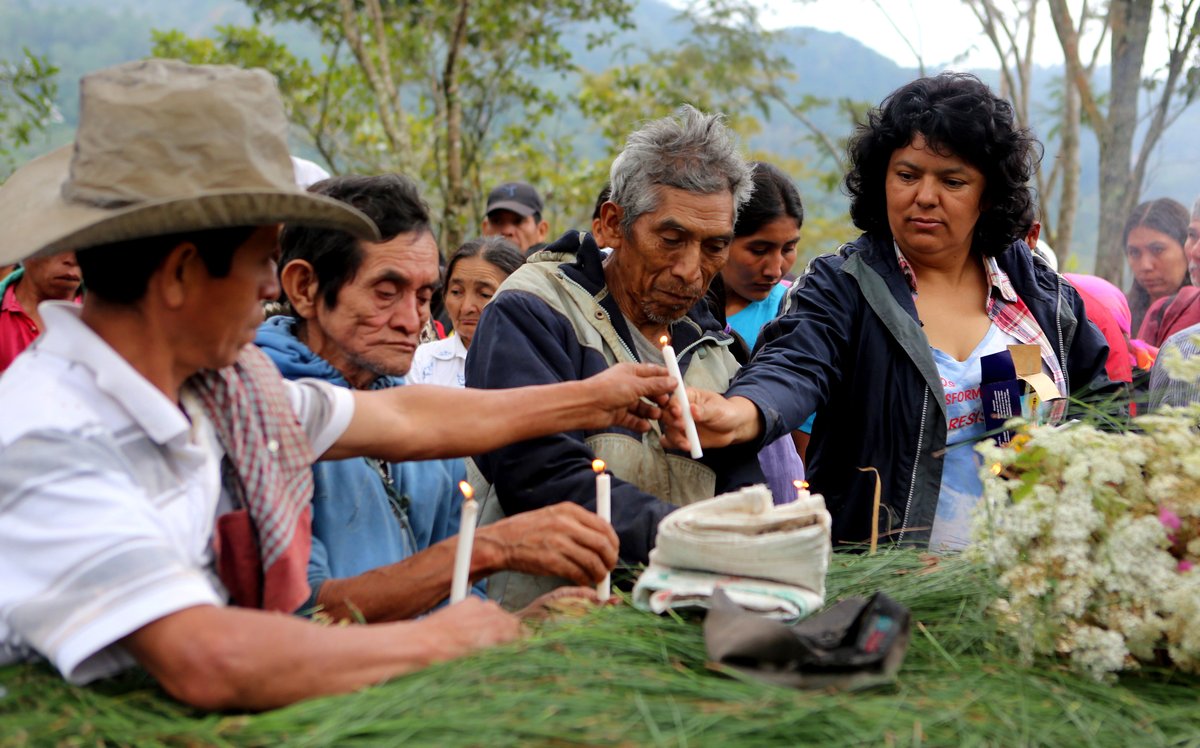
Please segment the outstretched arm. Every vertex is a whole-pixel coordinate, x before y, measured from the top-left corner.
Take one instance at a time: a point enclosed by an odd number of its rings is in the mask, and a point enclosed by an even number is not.
[[[474,455],[516,442],[569,430],[600,429],[615,425],[642,433],[650,429],[648,419],[658,419],[661,410],[650,402],[664,402],[674,383],[664,367],[647,364],[620,364],[585,380],[499,390],[464,389],[416,385],[369,392],[355,392],[355,412],[348,428],[322,459],[342,459],[358,456],[372,456],[394,462]]]
[[[738,372],[724,396],[700,390],[689,390],[692,411],[703,446],[715,447],[750,442],[764,443],[796,429],[832,397],[834,383],[839,382],[851,358],[848,341],[855,337],[855,326],[866,303],[852,275],[842,271],[842,257],[828,256],[814,260],[789,292],[784,314],[764,326],[752,360]],[[664,418],[664,445],[681,449],[682,412],[678,404],[672,401]],[[858,264],[860,274],[870,275],[881,285],[877,275]]]
[[[544,301],[528,293],[504,291],[488,305],[482,317],[466,365],[469,385],[499,392],[516,385],[559,386],[579,380],[588,371],[612,371],[601,351],[582,345],[572,322]],[[606,439],[620,439],[639,446],[639,435],[625,430],[575,427],[491,450],[475,457],[476,465],[494,488],[505,515],[514,516],[568,500],[592,511],[595,507],[595,478],[591,464],[597,456],[587,438],[604,429]],[[612,523],[620,539],[620,555],[624,560],[645,562],[654,543],[657,524],[674,507],[614,475],[612,481]]]
[[[205,710],[247,709],[254,710],[270,709],[317,696],[348,692],[492,645],[517,639],[522,631],[519,621],[493,603],[470,598],[420,620],[374,626],[324,627],[290,616],[251,610],[203,605],[181,610],[147,624],[123,639],[121,644],[174,698]]]

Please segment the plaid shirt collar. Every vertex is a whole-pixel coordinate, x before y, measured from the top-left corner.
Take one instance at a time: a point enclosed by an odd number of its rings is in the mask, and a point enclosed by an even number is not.
[[[984,256],[984,267],[989,289],[988,311],[989,317],[993,317],[992,310],[994,303],[998,299],[1009,304],[1023,304],[1016,293],[1008,276],[999,266],[995,258],[990,256]],[[917,297],[918,293],[915,274],[896,242],[892,241],[898,264],[913,296]]]
[[[1067,397],[1066,383],[1057,354],[1048,338],[1026,305],[1017,294],[1008,276],[999,266],[996,258],[987,255],[983,259],[989,289],[986,312],[990,320],[1004,332],[1024,344],[1035,344],[1039,346],[1043,363],[1048,370],[1062,396]],[[897,262],[914,298],[918,295],[915,273],[895,241],[893,241]],[[1059,419],[1065,409],[1065,399],[1057,402],[1053,412],[1054,421]]]

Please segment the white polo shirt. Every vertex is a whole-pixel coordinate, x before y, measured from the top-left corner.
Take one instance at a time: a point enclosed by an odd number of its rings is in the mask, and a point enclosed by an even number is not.
[[[72,683],[84,683],[131,666],[134,660],[115,642],[150,622],[194,605],[224,605],[225,593],[211,569],[213,528],[221,496],[220,463],[223,456],[206,419],[193,413],[191,419],[82,322],[74,304],[47,302],[40,306],[45,332],[0,378],[0,665],[36,653],[46,656]],[[325,452],[346,429],[354,410],[352,391],[312,380],[283,383],[316,455]]]

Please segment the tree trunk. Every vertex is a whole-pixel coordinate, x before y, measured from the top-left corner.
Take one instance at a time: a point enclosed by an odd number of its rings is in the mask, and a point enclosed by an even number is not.
[[[1073,231],[1077,208],[1080,173],[1080,140],[1081,118],[1079,93],[1068,81],[1064,81],[1064,109],[1060,131],[1059,166],[1062,180],[1053,248],[1059,262],[1059,267],[1065,270],[1067,260],[1072,248]]]
[[[1121,286],[1126,263],[1122,233],[1124,223],[1140,194],[1141,186],[1132,169],[1133,141],[1137,126],[1137,97],[1141,89],[1143,60],[1153,6],[1152,0],[1112,0],[1110,7],[1111,49],[1111,77],[1108,127],[1104,129],[1100,144],[1100,214],[1096,266],[1096,274]]]
[[[462,125],[463,115],[458,82],[458,63],[465,40],[465,34],[470,8],[470,0],[461,0],[447,54],[442,86],[445,98],[446,132],[446,192],[443,210],[443,223],[441,239],[444,251],[448,253],[455,251],[463,240],[465,223],[470,218],[465,215],[469,200],[466,188],[462,154]]]
[[[340,0],[342,32],[366,78],[375,98],[381,126],[391,148],[392,161],[402,170],[407,170],[411,165],[413,158],[411,143],[407,131],[403,125],[404,113],[400,103],[399,94],[391,75],[391,63],[386,43],[385,20],[377,0],[370,3],[372,29],[379,59],[377,64],[359,28],[359,15],[352,0]]]

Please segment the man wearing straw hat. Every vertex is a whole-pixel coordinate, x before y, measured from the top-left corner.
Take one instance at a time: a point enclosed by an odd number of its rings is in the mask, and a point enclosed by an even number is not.
[[[415,622],[327,629],[287,615],[225,606],[226,595],[243,605],[290,612],[306,599],[312,460],[370,454],[389,461],[469,454],[565,428],[598,428],[614,423],[645,430],[659,410],[639,399],[663,401],[671,383],[661,368],[627,367],[579,384],[492,393],[412,387],[360,393],[313,381],[287,382],[250,341],[261,318],[260,302],[279,294],[275,272],[277,224],[284,221],[336,228],[376,241],[376,226],[352,207],[296,188],[286,147],[286,120],[274,82],[267,73],[155,60],[120,65],[83,77],[76,143],[29,163],[0,188],[0,223],[7,231],[0,263],[75,250],[88,292],[81,309],[67,302],[42,305],[45,331],[0,380],[0,630],[0,661],[40,653],[73,682],[84,683],[139,663],[175,697],[202,708],[268,708],[326,693],[348,691],[519,635],[519,622],[490,604],[471,599]],[[596,580],[615,562],[617,538],[603,525],[593,560]]]

